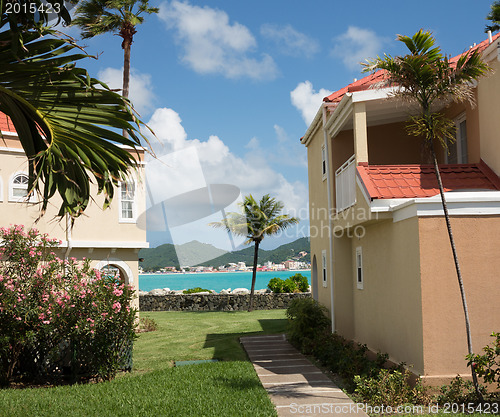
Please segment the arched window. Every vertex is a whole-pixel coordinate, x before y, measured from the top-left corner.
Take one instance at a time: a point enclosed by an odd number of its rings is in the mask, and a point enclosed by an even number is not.
[[[136,214],[135,191],[135,181],[128,181],[120,183],[120,207],[119,220],[122,222],[130,222],[132,223],[136,221]]]
[[[17,173],[12,176],[9,186],[9,201],[20,202],[27,201],[29,179],[27,174],[23,173]],[[32,199],[30,197],[30,202]]]

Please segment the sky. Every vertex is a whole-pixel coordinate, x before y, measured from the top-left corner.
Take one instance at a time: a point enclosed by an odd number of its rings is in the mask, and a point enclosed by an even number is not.
[[[156,136],[149,139],[157,157],[147,167],[148,205],[152,207],[147,213],[149,247],[172,242],[178,244],[195,240],[228,249],[243,243],[207,225],[220,219],[222,211],[234,211],[240,198],[251,193],[256,199],[267,193],[284,203],[286,212],[302,219],[297,226],[274,238],[265,238],[261,247],[269,249],[308,234],[308,189],[306,148],[299,142],[319,108],[323,97],[362,77],[360,61],[385,54],[397,55],[405,53],[403,45],[395,40],[397,34],[412,35],[421,28],[432,31],[445,54],[456,55],[487,38],[484,29],[492,0],[430,0],[338,1],[254,0],[250,2],[227,0],[149,1],[160,9],[158,15],[146,15],[144,23],[138,26],[131,52],[131,80],[130,97],[141,119],[152,128]],[[80,62],[92,75],[106,82],[113,88],[121,88],[123,60],[120,36],[107,34],[77,42],[98,58]],[[192,219],[173,226],[162,217],[161,202],[188,201],[194,190],[206,189],[209,184],[225,184],[230,191],[223,199],[225,206],[211,210],[200,209]],[[78,39],[78,28],[61,29]],[[234,188],[239,189],[239,196],[234,198]]]

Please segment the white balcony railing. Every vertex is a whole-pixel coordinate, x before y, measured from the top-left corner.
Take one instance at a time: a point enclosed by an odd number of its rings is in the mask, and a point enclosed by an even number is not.
[[[336,207],[338,213],[352,206],[356,203],[356,172],[355,155],[353,155],[339,168],[336,170],[335,177],[336,201]]]

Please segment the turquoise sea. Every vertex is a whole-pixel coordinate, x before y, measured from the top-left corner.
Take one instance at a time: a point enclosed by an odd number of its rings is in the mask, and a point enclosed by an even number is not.
[[[143,274],[139,275],[139,289],[143,291],[150,291],[154,289],[168,288],[171,290],[180,290],[198,287],[212,290],[219,292],[223,289],[245,288],[250,289],[251,286],[252,272],[224,272],[220,273],[197,273],[175,274]],[[306,269],[301,271],[281,271],[257,272],[255,289],[265,289],[270,279],[274,277],[285,279],[292,276],[296,273],[300,273],[308,278],[309,282],[311,273]]]

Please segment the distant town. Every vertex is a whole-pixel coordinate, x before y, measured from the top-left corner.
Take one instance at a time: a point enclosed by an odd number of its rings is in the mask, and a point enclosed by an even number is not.
[[[147,273],[199,273],[222,272],[247,272],[252,271],[252,266],[247,266],[245,262],[239,262],[235,263],[231,263],[217,267],[210,266],[180,267],[173,266],[161,268],[156,271]],[[257,271],[285,271],[306,270],[310,269],[310,264],[311,263],[293,259],[280,263],[274,263],[270,261],[266,262],[263,264],[258,264]],[[304,251],[297,254],[297,258],[304,258],[308,253]],[[139,267],[139,273],[144,274],[142,267]]]

